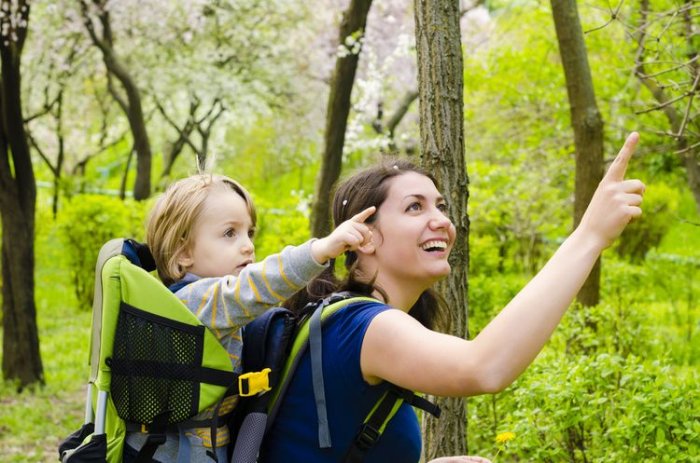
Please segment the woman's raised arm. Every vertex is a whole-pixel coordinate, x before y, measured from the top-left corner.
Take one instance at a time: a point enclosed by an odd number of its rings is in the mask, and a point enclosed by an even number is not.
[[[640,180],[624,180],[627,166],[639,138],[638,133],[631,133],[598,187],[578,227],[565,241],[543,268],[516,296],[471,342],[427,330],[406,314],[397,310],[388,311],[376,316],[368,328],[362,345],[361,364],[363,373],[370,384],[384,379],[404,387],[436,395],[463,396],[499,391],[511,384],[531,363],[542,348],[579,290],[602,251],[618,237],[630,220],[641,215],[641,206],[644,185]]]

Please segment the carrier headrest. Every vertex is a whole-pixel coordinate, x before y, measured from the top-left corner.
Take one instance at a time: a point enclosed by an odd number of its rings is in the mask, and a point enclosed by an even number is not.
[[[155,262],[150,250],[146,244],[140,243],[132,239],[125,239],[123,245],[121,253],[133,264],[149,272],[155,270],[156,268]]]

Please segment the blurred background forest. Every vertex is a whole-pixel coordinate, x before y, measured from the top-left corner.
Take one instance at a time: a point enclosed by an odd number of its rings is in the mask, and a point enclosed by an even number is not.
[[[112,237],[129,236],[144,240],[144,220],[154,198],[173,180],[202,170],[229,174],[250,189],[258,207],[259,230],[255,241],[258,258],[311,236],[324,150],[328,150],[329,100],[337,90],[334,69],[347,54],[359,58],[341,150],[343,174],[392,154],[420,160],[421,146],[413,2],[402,0],[371,1],[365,28],[339,41],[343,13],[351,2],[340,0],[1,0],[0,5],[3,128],[0,156],[3,256],[3,381],[0,386],[0,461],[55,461],[58,441],[80,425],[87,363],[94,264],[100,246]],[[468,399],[466,430],[468,451],[502,462],[700,461],[700,140],[699,93],[700,3],[696,0],[582,1],[577,4],[602,128],[604,161],[610,161],[630,131],[639,130],[642,138],[627,175],[646,181],[644,214],[603,257],[598,304],[574,306],[533,366],[504,393]],[[464,86],[464,146],[468,184],[469,248],[468,284],[469,334],[472,338],[536,271],[571,230],[573,224],[576,158],[569,99],[552,12],[555,1],[478,0],[459,3]],[[37,353],[18,351],[8,342],[10,306],[23,297],[10,290],[10,265],[22,265],[12,252],[33,241],[32,305],[22,316],[37,321]],[[29,375],[16,366],[35,362]]]

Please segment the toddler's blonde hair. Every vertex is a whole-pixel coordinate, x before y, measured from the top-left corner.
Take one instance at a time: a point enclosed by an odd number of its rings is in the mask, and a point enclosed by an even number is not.
[[[216,188],[229,188],[238,194],[245,201],[253,226],[256,226],[256,211],[249,193],[244,187],[234,180],[221,175],[209,174],[198,174],[177,181],[171,185],[158,200],[150,213],[147,226],[147,242],[155,261],[159,277],[168,286],[183,278],[186,270],[178,264],[178,259],[183,251],[189,249],[193,244],[193,229],[201,213],[204,204],[211,191]]]

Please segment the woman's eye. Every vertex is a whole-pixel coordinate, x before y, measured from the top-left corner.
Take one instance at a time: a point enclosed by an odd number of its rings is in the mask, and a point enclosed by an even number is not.
[[[442,213],[447,214],[449,209],[447,204],[445,203],[441,203],[437,205],[437,209],[441,211]]]
[[[412,211],[419,211],[422,209],[422,205],[418,202],[414,202],[410,204],[409,204],[405,211],[407,212]]]

